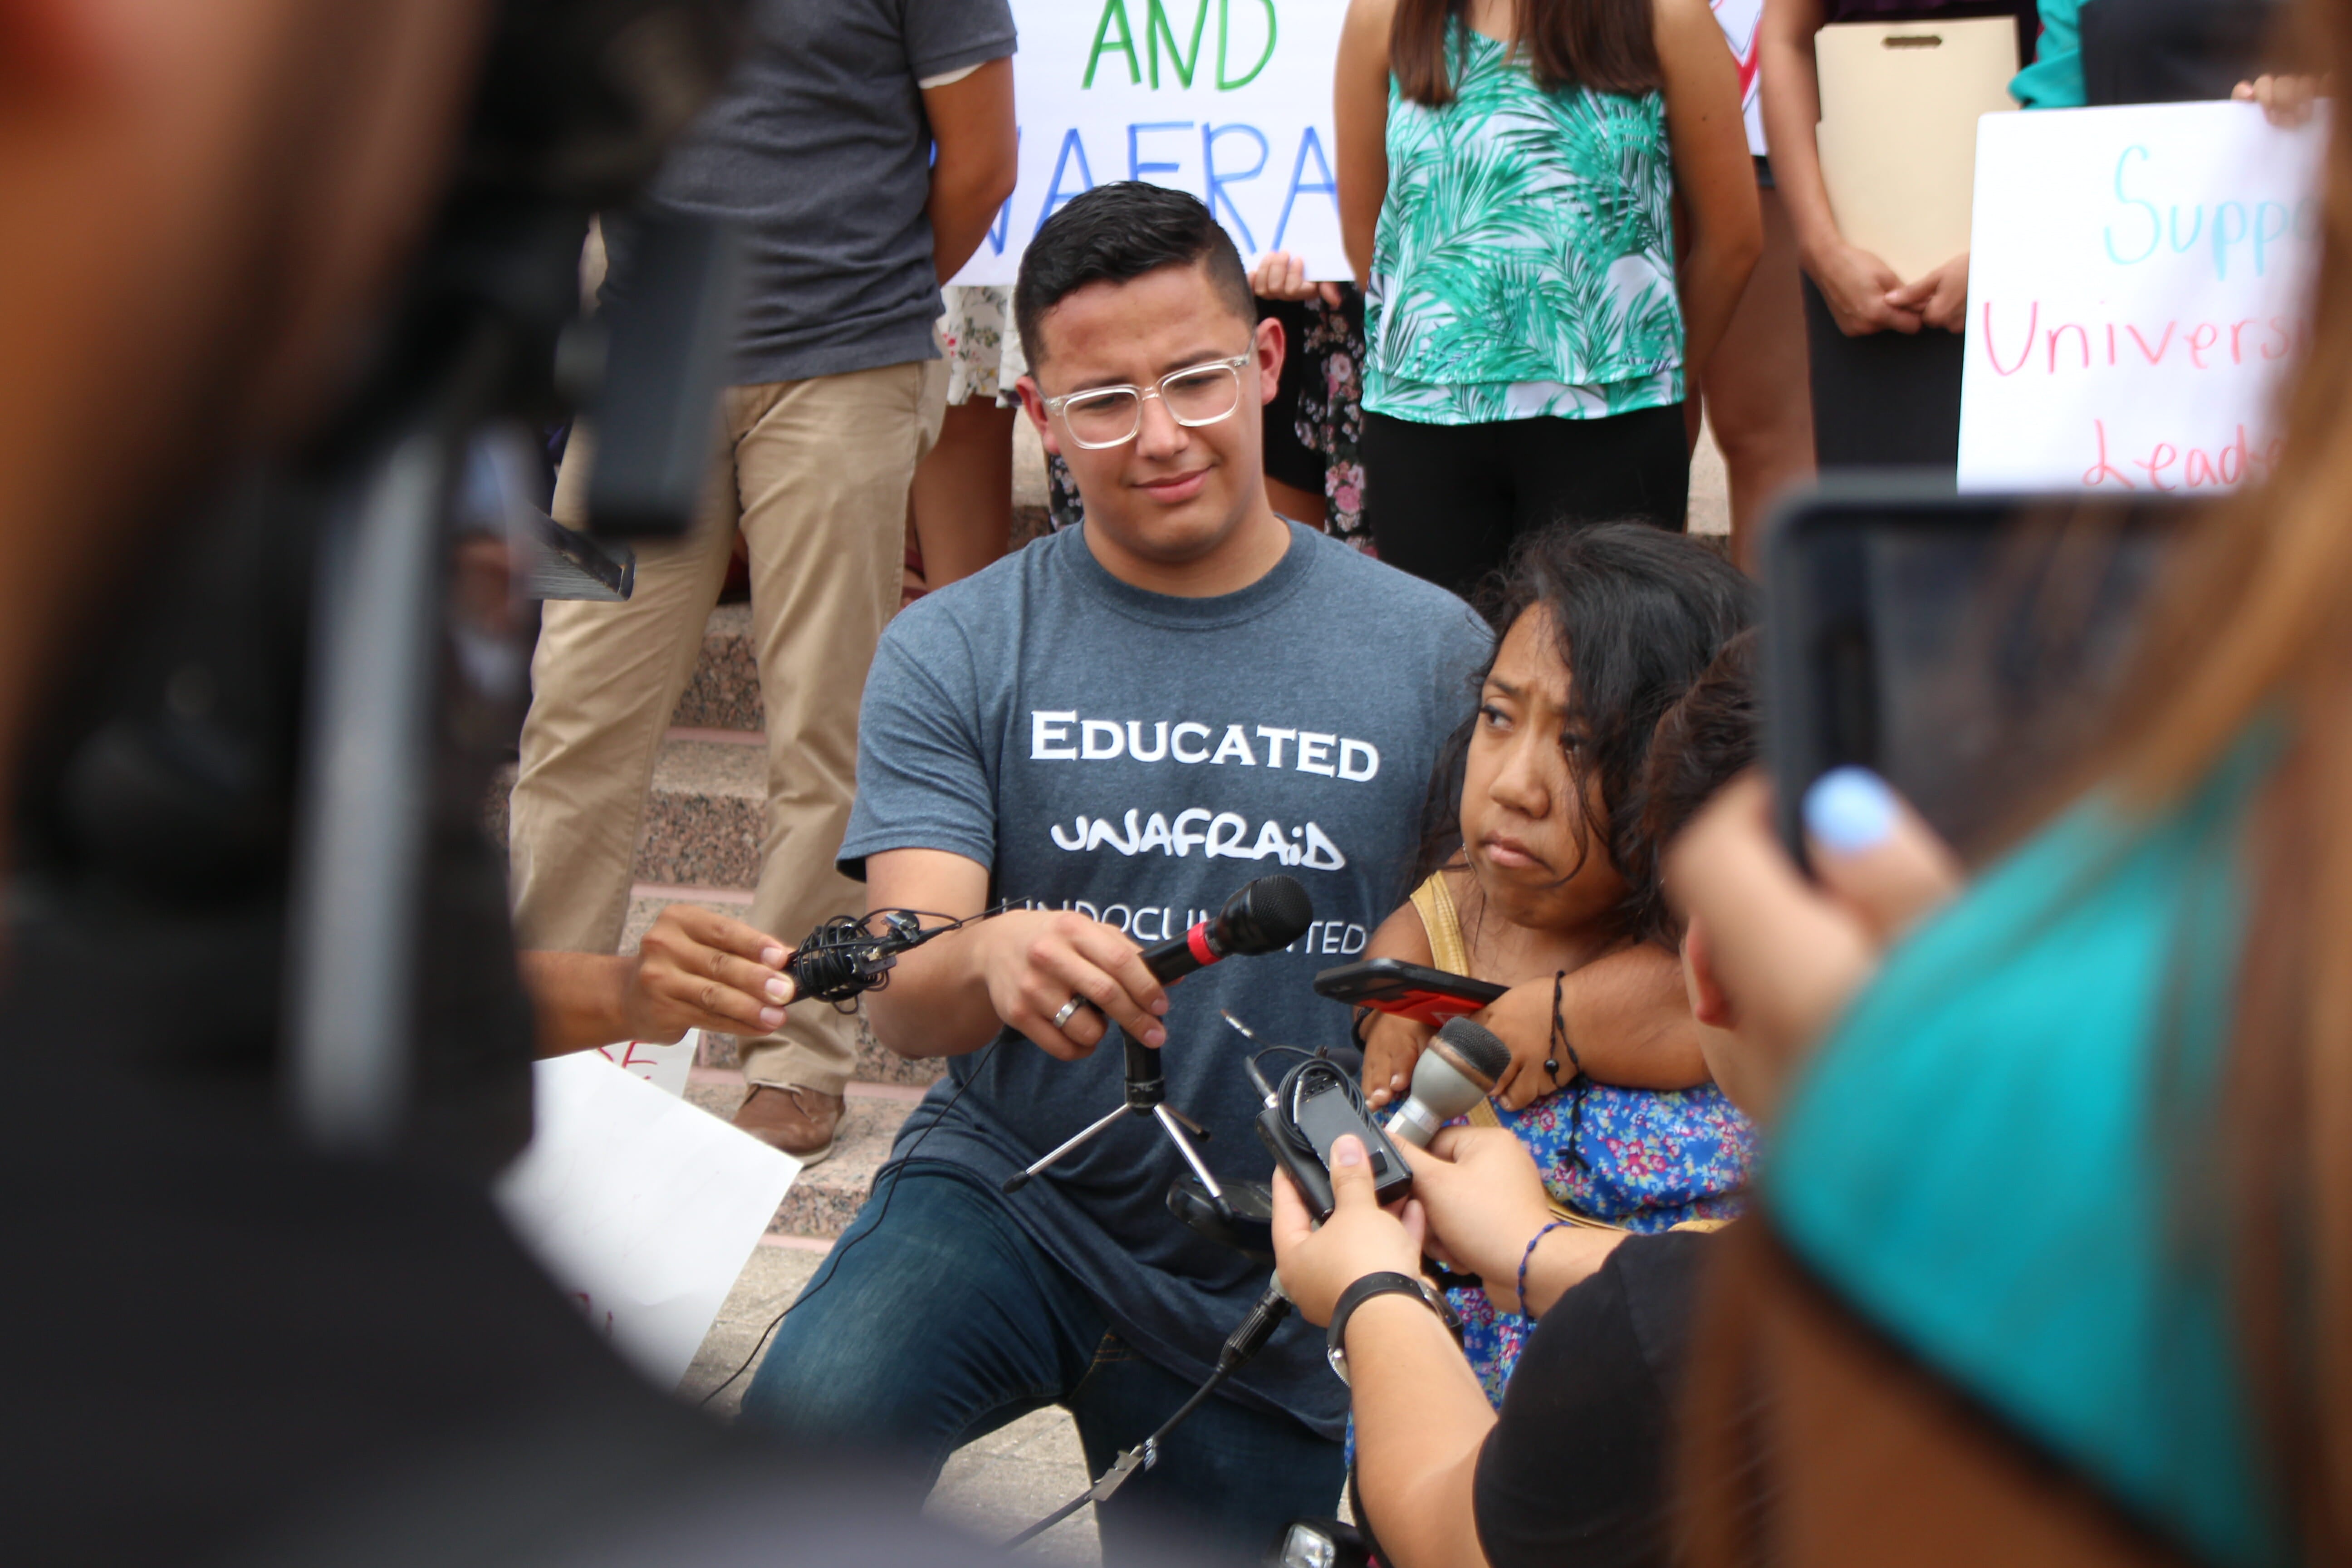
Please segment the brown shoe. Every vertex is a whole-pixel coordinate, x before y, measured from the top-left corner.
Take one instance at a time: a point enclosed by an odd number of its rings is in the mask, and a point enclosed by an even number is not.
[[[732,1118],[733,1125],[767,1143],[798,1158],[805,1167],[822,1162],[834,1152],[835,1132],[845,1110],[845,1098],[802,1088],[755,1084]]]

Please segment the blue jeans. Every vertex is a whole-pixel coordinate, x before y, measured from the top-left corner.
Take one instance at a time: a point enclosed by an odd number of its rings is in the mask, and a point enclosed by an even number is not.
[[[744,1415],[818,1453],[875,1452],[931,1481],[953,1448],[1048,1404],[1073,1413],[1092,1476],[1160,1425],[1193,1390],[1191,1382],[1139,1356],[1110,1331],[1101,1309],[1074,1278],[1026,1237],[992,1190],[953,1168],[933,1163],[888,1172],[783,1323],[743,1399]],[[1254,1563],[1290,1519],[1334,1512],[1343,1480],[1341,1447],[1291,1418],[1213,1397],[1170,1436],[1153,1468],[1135,1473],[1097,1514],[1105,1563],[1174,1555]]]

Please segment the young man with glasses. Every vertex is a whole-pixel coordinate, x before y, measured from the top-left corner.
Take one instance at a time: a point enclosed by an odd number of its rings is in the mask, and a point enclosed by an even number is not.
[[[1185,1230],[1165,1205],[1182,1157],[1145,1118],[1126,1117],[1011,1195],[1003,1181],[1121,1105],[1123,1031],[1162,1051],[1168,1102],[1214,1133],[1196,1150],[1221,1179],[1266,1179],[1241,1037],[1218,1018],[1228,1008],[1267,1042],[1347,1047],[1349,1010],[1312,994],[1312,974],[1355,953],[1408,885],[1429,778],[1444,741],[1466,717],[1486,634],[1460,601],[1272,512],[1262,482],[1259,410],[1274,392],[1285,346],[1278,322],[1259,322],[1238,255],[1199,200],[1150,184],[1118,184],[1079,196],[1044,226],[1026,251],[1014,304],[1034,374],[1020,384],[1027,413],[1077,477],[1087,520],[915,605],[886,633],[866,692],[856,802],[840,864],[867,880],[868,904],[967,916],[1003,900],[1014,909],[908,954],[869,1004],[877,1035],[902,1055],[951,1057],[951,1071],[905,1127],[897,1157],[754,1378],[745,1413],[827,1447],[887,1447],[932,1475],[953,1447],[1047,1402],[1069,1407],[1096,1472],[1176,1410],[1265,1284],[1265,1268]],[[1253,1561],[1284,1521],[1337,1505],[1345,1396],[1313,1335],[1291,1324],[1098,1512],[1108,1562],[1173,1547]],[[1306,885],[1318,919],[1287,952],[1219,964],[1164,991],[1140,963],[1139,945],[1179,936],[1246,881],[1279,872]]]

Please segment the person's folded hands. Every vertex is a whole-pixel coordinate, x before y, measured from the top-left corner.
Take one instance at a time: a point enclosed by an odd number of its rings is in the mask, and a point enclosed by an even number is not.
[[[1875,773],[1847,767],[1826,774],[1808,790],[1803,811],[1814,875],[1811,879],[1786,855],[1773,829],[1769,787],[1760,774],[1750,773],[1724,790],[1667,848],[1665,888],[1677,907],[1705,926],[1711,970],[1740,1016],[1742,1031],[1783,1074],[1830,1028],[1877,968],[1886,949],[1915,922],[1958,890],[1965,875],[1953,851]]]
[[[1885,301],[1895,310],[1916,314],[1926,326],[1958,333],[1965,331],[1968,303],[1969,253],[1964,251],[1919,278],[1888,291]]]
[[[1278,1169],[1275,1174],[1273,1234],[1279,1280],[1300,1314],[1319,1326],[1328,1325],[1339,1298],[1349,1285],[1369,1274],[1386,1271],[1419,1276],[1426,1221],[1418,1199],[1408,1200],[1395,1215],[1381,1208],[1362,1141],[1349,1134],[1334,1142],[1330,1173],[1336,1204],[1331,1217],[1318,1227],[1296,1185]]]

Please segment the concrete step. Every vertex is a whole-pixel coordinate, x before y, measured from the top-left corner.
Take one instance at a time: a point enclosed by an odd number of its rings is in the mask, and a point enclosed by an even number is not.
[[[670,721],[673,726],[755,732],[763,730],[763,717],[749,605],[723,605],[714,609],[707,624],[700,659]]]
[[[659,750],[632,874],[636,882],[747,893],[756,887],[766,798],[766,754],[754,737],[745,742],[703,738],[727,731],[673,731]],[[484,807],[486,828],[502,850],[508,844],[509,804],[517,766],[507,763],[495,773]]]
[[[624,953],[635,953],[643,938],[664,909],[673,904],[683,903],[740,920],[747,919],[751,896],[746,890],[687,887],[668,887],[641,883],[633,888],[619,951]]]
[[[757,885],[766,794],[766,757],[763,746],[698,740],[666,739],[657,755],[633,876],[640,882],[749,890]]]
[[[843,1233],[865,1201],[876,1175],[887,1158],[897,1133],[919,1095],[905,1088],[852,1084],[833,1154],[800,1173],[768,1228],[772,1235],[832,1239]],[[688,1085],[688,1099],[715,1115],[730,1119],[747,1091],[740,1079],[730,1070],[697,1068]]]

